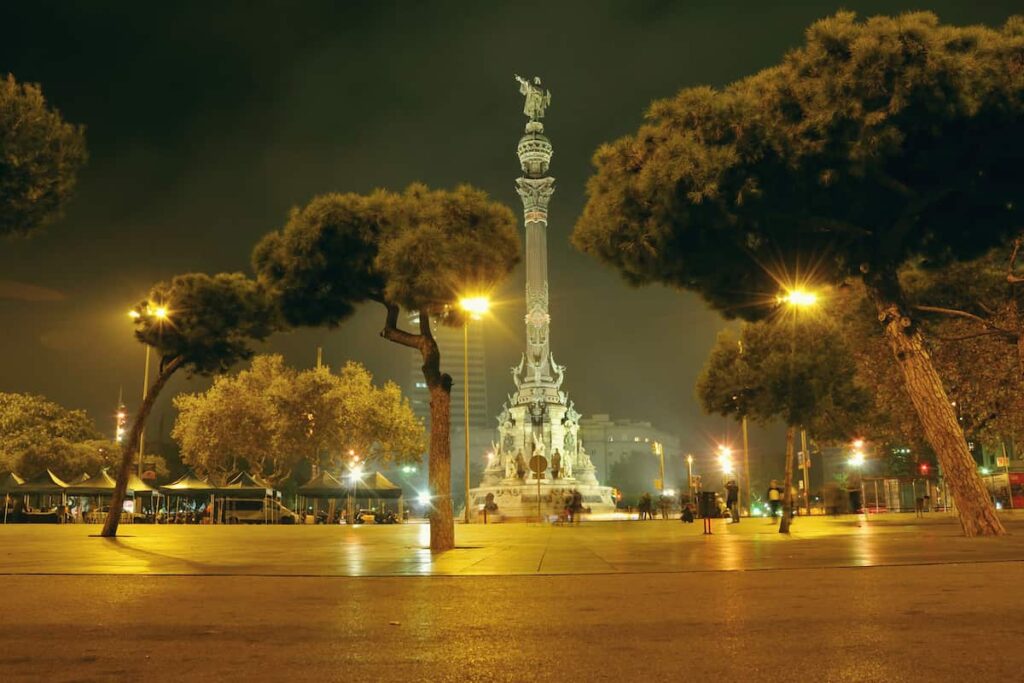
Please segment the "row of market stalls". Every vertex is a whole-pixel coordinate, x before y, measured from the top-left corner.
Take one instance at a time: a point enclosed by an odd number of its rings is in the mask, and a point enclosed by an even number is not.
[[[352,522],[361,510],[371,510],[383,513],[392,512],[398,522],[405,518],[405,502],[402,488],[396,485],[379,472],[374,472],[365,478],[361,477],[353,477],[349,486],[326,471],[322,471],[308,482],[298,488],[296,505],[299,510],[312,515],[315,520],[321,520],[330,523],[340,520],[340,503],[344,503],[345,517]]]
[[[160,523],[297,523],[311,515],[311,521],[336,521],[341,501],[350,521],[365,501],[366,509],[385,510],[393,506],[399,520],[404,516],[403,490],[378,472],[352,479],[352,485],[347,485],[327,472],[322,472],[299,488],[291,510],[281,502],[281,492],[248,472],[238,472],[220,486],[213,484],[190,469],[174,482],[153,488],[133,474],[128,484],[127,498],[132,502],[126,506],[123,522],[142,521]],[[116,482],[104,468],[95,478],[85,474],[70,482],[65,482],[49,470],[27,481],[12,472],[0,473],[0,492],[4,497],[3,521],[101,523],[105,517]]]

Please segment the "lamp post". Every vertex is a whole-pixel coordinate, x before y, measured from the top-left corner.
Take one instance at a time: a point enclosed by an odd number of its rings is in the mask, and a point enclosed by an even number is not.
[[[143,386],[142,395],[142,400],[144,403],[148,396],[149,380],[149,375],[151,363],[151,355],[152,347],[146,343]],[[147,305],[147,313],[155,318],[159,324],[169,319],[169,314],[168,309],[164,306],[157,306]],[[140,431],[137,469],[137,474],[141,480],[143,471],[143,457],[144,451],[145,429]],[[142,314],[136,310],[131,310],[128,314],[133,320],[138,319]]]
[[[867,514],[866,498],[863,479],[863,467],[865,463],[865,456],[863,451],[864,443],[863,439],[858,439],[853,442],[854,449],[848,462],[849,466],[856,468],[858,472],[861,495],[861,509]]]
[[[487,297],[479,296],[462,298],[458,304],[466,315],[464,322],[464,384],[463,388],[464,398],[465,471],[465,490],[464,521],[466,525],[470,523],[470,416],[468,357],[468,329],[470,320],[482,320],[483,315],[489,310],[490,302]]]
[[[664,455],[663,443],[654,440],[651,445],[653,454],[659,458],[659,472],[658,487],[663,498],[665,491],[665,484],[664,480],[665,476]]]
[[[799,309],[813,307],[818,301],[818,295],[814,292],[800,288],[796,288],[786,291],[784,295],[777,296],[777,301],[788,306],[793,312],[790,358],[791,367],[790,372],[791,394],[792,392],[792,365],[795,360],[797,334],[796,323]],[[807,516],[810,516],[810,484],[809,480],[810,458],[806,443],[806,430],[801,429],[801,448],[803,455],[803,474],[804,492]],[[789,500],[789,506],[795,505],[795,501]],[[791,489],[787,489],[786,496],[788,497]],[[791,486],[792,482],[787,482],[787,487]],[[791,514],[787,509],[786,514]]]
[[[690,495],[690,504],[694,503],[695,494],[694,491],[692,470],[693,458],[692,454],[686,455],[688,479],[688,488]]]

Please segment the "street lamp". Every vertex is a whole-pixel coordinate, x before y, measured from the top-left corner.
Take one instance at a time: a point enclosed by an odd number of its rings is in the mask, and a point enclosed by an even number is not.
[[[464,384],[463,388],[464,398],[464,405],[465,461],[465,493],[464,520],[466,524],[470,523],[470,413],[468,359],[468,328],[470,320],[482,320],[483,316],[489,311],[490,301],[486,296],[476,296],[460,298],[459,305],[466,315],[464,321]]]
[[[159,325],[170,319],[169,309],[164,305],[154,306],[148,303],[145,310],[147,316],[154,318]],[[151,363],[151,354],[152,348],[149,344],[145,344],[145,360],[142,399],[144,404],[148,396],[149,380],[149,374]],[[143,464],[145,429],[140,430],[137,470],[138,477],[142,479],[143,469]],[[128,312],[128,317],[137,322],[142,316],[142,312],[137,309],[133,309]]]
[[[791,364],[795,359],[796,337],[796,317],[799,309],[812,307],[818,303],[818,293],[798,287],[786,291],[778,296],[776,301],[781,305],[787,305],[793,312],[793,320],[791,344]],[[806,515],[810,516],[811,512],[810,483],[810,455],[807,445],[806,429],[801,428],[801,451],[803,455],[803,479]]]
[[[694,485],[692,471],[693,457],[691,453],[686,456],[688,477],[688,488],[690,495],[690,502],[693,503],[695,496]]]
[[[860,479],[861,499],[861,508],[867,514],[866,499],[862,469],[866,462],[866,458],[863,451],[864,443],[864,439],[857,439],[852,443],[854,450],[848,461],[849,466],[858,470],[858,474]],[[876,499],[877,497],[877,489],[876,491]]]

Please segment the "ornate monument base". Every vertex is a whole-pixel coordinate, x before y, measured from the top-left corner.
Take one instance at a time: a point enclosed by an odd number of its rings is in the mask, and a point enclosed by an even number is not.
[[[583,515],[606,516],[616,511],[612,487],[581,484],[571,480],[543,478],[540,483],[540,504],[538,508],[538,488],[536,479],[519,479],[503,480],[494,486],[481,486],[471,490],[471,498],[473,502],[474,522],[484,522],[484,508],[491,493],[493,497],[489,500],[497,507],[493,512],[488,512],[488,521],[492,523],[502,521],[538,521],[538,511],[543,521],[554,521],[564,515],[567,500],[575,489],[582,495]]]

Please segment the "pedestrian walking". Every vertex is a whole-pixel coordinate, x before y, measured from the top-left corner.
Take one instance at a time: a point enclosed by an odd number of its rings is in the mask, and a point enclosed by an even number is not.
[[[778,517],[782,501],[782,491],[778,481],[773,479],[770,483],[767,493],[767,498],[772,518]]]
[[[727,493],[726,498],[726,506],[730,513],[731,517],[732,523],[739,523],[740,519],[738,501],[739,487],[735,480],[729,480],[725,485]]]
[[[572,517],[572,522],[575,526],[579,524],[581,515],[583,510],[583,505],[582,494],[577,489],[573,489],[571,495]]]

